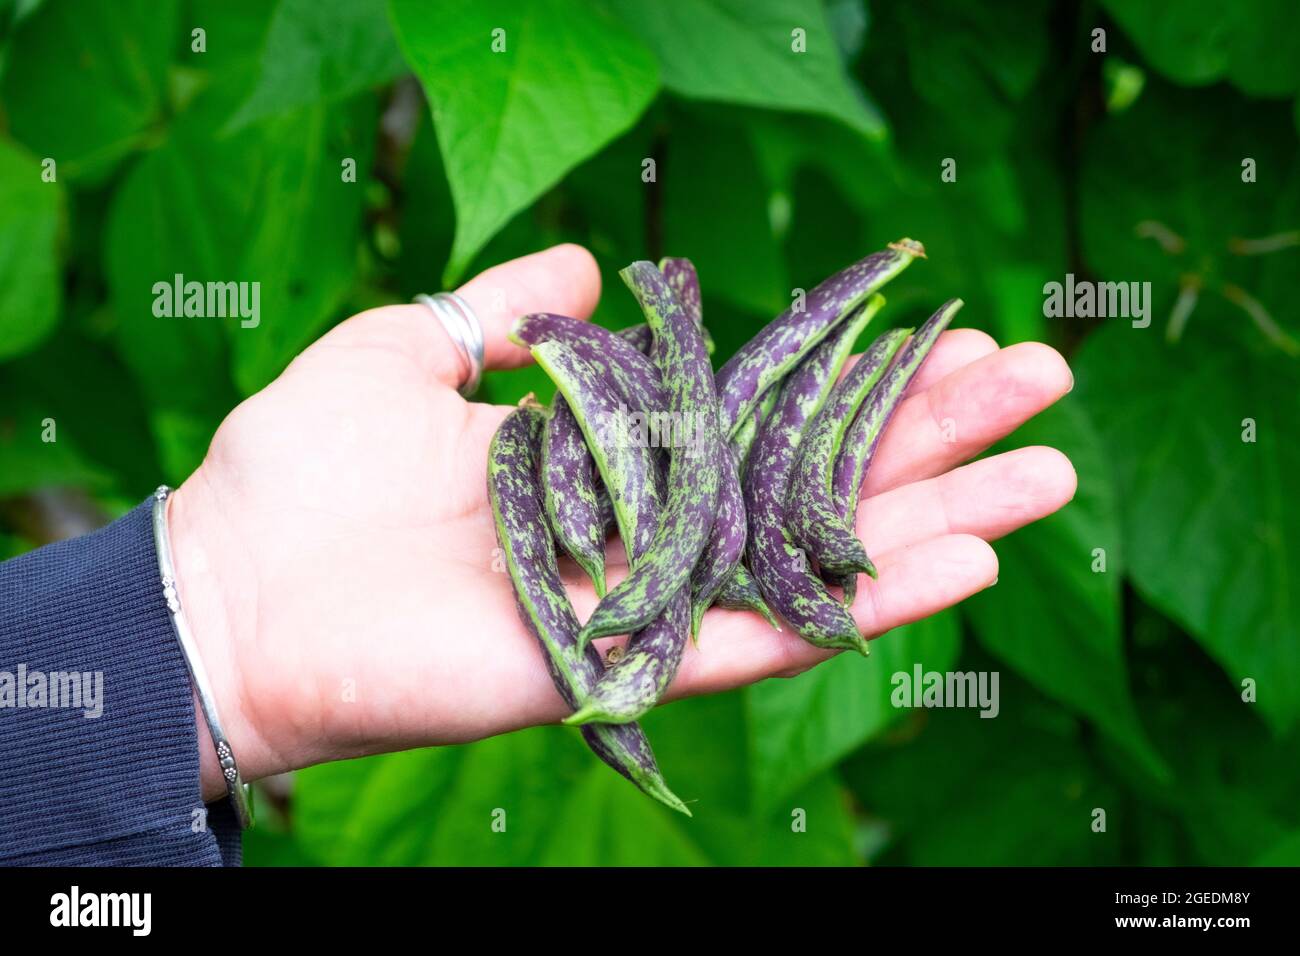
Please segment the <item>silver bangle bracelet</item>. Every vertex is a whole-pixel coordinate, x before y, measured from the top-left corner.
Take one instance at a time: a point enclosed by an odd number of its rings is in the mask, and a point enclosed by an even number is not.
[[[162,586],[171,622],[214,744],[219,763],[241,830],[249,828],[253,823],[250,788],[242,782],[233,751],[222,727],[210,682],[182,609],[176,582],[176,576],[170,548],[166,501],[173,490],[163,484],[155,491],[152,515],[155,546]]]

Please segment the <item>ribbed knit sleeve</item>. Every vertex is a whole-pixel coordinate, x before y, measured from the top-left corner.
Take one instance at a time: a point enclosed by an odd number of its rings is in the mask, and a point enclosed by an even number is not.
[[[199,734],[188,672],[169,619],[160,584],[152,532],[150,499],[107,527],[85,537],[57,543],[0,564],[0,865],[239,865],[240,837],[229,801],[205,807],[201,799],[199,745],[212,746],[205,727]]]

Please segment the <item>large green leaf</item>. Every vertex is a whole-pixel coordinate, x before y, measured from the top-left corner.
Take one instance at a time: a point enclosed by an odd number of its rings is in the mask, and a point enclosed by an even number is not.
[[[846,73],[837,44],[828,27],[826,14],[819,0],[680,0],[664,3],[647,3],[642,0],[609,0],[616,11],[655,52],[661,65],[665,87],[684,96],[736,104],[827,115],[869,136],[882,136],[885,131],[882,118]],[[797,49],[795,31],[802,31],[803,49]]]
[[[1242,865],[1250,861],[1300,825],[1300,776],[1281,769],[1300,767],[1300,726],[1281,736],[1271,733],[1257,704],[1243,699],[1242,690],[1225,682],[1220,668],[1184,633],[1135,594],[1128,601],[1133,633],[1131,661],[1142,719],[1174,771],[1173,779],[1162,783],[1145,777],[1125,752],[1106,753],[1111,762],[1150,808],[1179,817],[1188,847],[1181,855],[1182,860],[1211,865]],[[1273,768],[1273,772],[1260,774],[1260,767]]]
[[[1080,729],[1009,674],[1000,681],[1001,708],[996,719],[983,719],[973,710],[943,709],[918,712],[900,732],[867,746],[843,765],[842,774],[852,787],[870,820],[878,822],[889,854],[880,862],[920,865],[1079,865],[1117,863],[1123,851],[1122,834],[1128,832],[1120,793],[1112,778],[1088,755]],[[975,655],[963,655],[962,668],[982,670],[994,663]],[[1095,809],[1106,811],[1107,832],[1093,832]]]
[[[80,3],[73,0],[48,0],[18,26],[10,44],[0,89],[13,135],[40,157],[56,159],[60,177],[97,179],[162,121],[166,106],[166,71],[178,39],[178,3],[153,0],[122,0],[112,3]]]
[[[910,3],[876,5],[861,69],[897,121],[900,140],[922,136],[940,141],[940,149],[926,157],[932,165],[924,173],[937,179],[939,158],[956,157],[961,167],[979,155],[1011,144],[1016,126],[1028,110],[1021,104],[1036,92],[1045,95],[1038,82],[1049,56],[1049,0],[1026,0],[1017,4],[1014,15],[991,16],[984,6],[959,0],[916,0]]]
[[[671,786],[692,806],[693,818],[682,817],[649,800],[585,750],[577,734],[566,728],[540,728],[461,747],[438,748],[316,767],[299,775],[295,792],[295,836],[304,851],[330,864],[438,865],[755,864],[845,864],[855,862],[849,848],[851,827],[838,786],[824,774],[792,794],[788,806],[759,816],[749,811],[740,697],[733,694],[675,704],[652,713],[645,723]],[[796,813],[806,827],[791,827]]]
[[[472,746],[429,749],[314,768],[301,775],[296,792],[295,832],[307,851],[333,865],[412,865],[523,864],[540,862],[566,792],[584,778],[587,768],[576,735],[552,728],[494,738]],[[504,833],[493,829],[494,818],[504,814]]]
[[[1293,476],[1300,471],[1300,446],[1295,439],[1300,412],[1300,365],[1260,345],[1253,351],[1236,336],[1208,327],[1173,350],[1152,330],[1112,324],[1092,335],[1076,361],[1077,390],[1096,424],[1117,481],[1128,573],[1151,602],[1185,626],[1226,670],[1234,686],[1249,677],[1258,684],[1258,707],[1278,727],[1292,726],[1300,715],[1300,559],[1295,544],[1300,538],[1300,513],[1288,498]],[[1255,441],[1243,441],[1249,418],[1253,423]]]
[[[29,440],[27,448],[40,453],[42,458],[73,449],[74,456],[56,459],[77,469],[64,475],[59,483],[74,483],[79,476],[102,472],[113,476],[113,488],[127,498],[136,498],[154,489],[163,477],[148,426],[148,409],[134,380],[107,343],[88,338],[73,324],[65,323],[37,350],[5,366],[3,373],[21,397],[15,408],[39,412],[39,419],[52,418],[60,450],[35,442],[42,429],[27,422],[23,428]],[[98,491],[100,483],[92,478],[92,486]]]
[[[395,41],[384,0],[278,0],[262,52],[260,76],[256,87],[229,124],[234,129],[266,116],[293,111],[301,107],[340,100],[393,79],[407,68]]]
[[[1300,867],[1300,831],[1296,831],[1279,840],[1271,847],[1257,858],[1254,862],[1257,866],[1292,867]]]
[[[502,0],[454,0],[431,5],[415,0],[389,0],[399,40],[430,101],[457,215],[456,236],[444,279],[449,285],[459,278],[476,253],[515,213],[527,206],[577,164],[632,125],[653,98],[658,86],[658,71],[652,55],[616,21],[578,0],[537,0],[523,5]],[[628,189],[642,188],[640,166],[626,170]]]
[[[143,159],[117,192],[108,225],[107,270],[122,350],[154,406],[157,429],[182,442],[180,453],[168,459],[169,474],[196,465],[213,427],[234,403],[233,380],[245,395],[267,383],[335,317],[352,280],[363,189],[371,161],[373,106],[363,102],[344,108],[320,105],[254,124],[229,137],[213,137],[243,90],[239,76],[204,93],[173,127],[166,143]],[[258,284],[259,316],[160,317],[154,314],[156,282],[171,283],[179,273],[186,281]],[[345,157],[356,161],[357,182],[343,182],[340,164]]]
[[[1288,292],[1300,252],[1293,247],[1265,256],[1244,256],[1233,253],[1233,239],[1254,239],[1296,228],[1299,211],[1295,137],[1287,127],[1285,106],[1249,101],[1225,87],[1189,92],[1153,82],[1132,109],[1110,116],[1088,137],[1081,177],[1081,234],[1086,265],[1099,279],[1152,282],[1151,326],[1164,331],[1182,282],[1195,280],[1202,290],[1184,336],[1196,338],[1201,327],[1223,319],[1239,325],[1245,313],[1227,306],[1220,292],[1226,282],[1239,286],[1263,302],[1281,325],[1300,335],[1300,301]],[[1203,119],[1204,115],[1233,116],[1233,136]],[[1283,270],[1284,279],[1270,288],[1260,282],[1263,271],[1273,267]],[[1257,165],[1257,182],[1242,181],[1242,161],[1248,157]],[[1163,243],[1141,234],[1155,223],[1172,233]]]
[[[58,318],[61,298],[56,247],[63,205],[62,188],[58,182],[43,182],[40,162],[12,144],[0,139],[0,360],[31,350],[52,329]]]
[[[1166,772],[1137,718],[1128,688],[1120,616],[1120,596],[1123,562],[1117,504],[1106,457],[1088,417],[1077,401],[1067,399],[1027,423],[1015,434],[1014,445],[1049,445],[1068,455],[1080,479],[1075,500],[1055,514],[1017,532],[995,545],[1000,561],[999,583],[964,604],[982,644],[1039,688],[1095,722],[1157,775]]]
[[[872,643],[872,654],[866,661],[856,655],[841,654],[798,677],[786,680],[771,679],[755,685],[747,691],[750,764],[756,805],[768,809],[813,776],[825,770],[898,719],[902,713],[891,701],[895,673],[911,674],[918,663],[927,671],[947,671],[956,661],[960,645],[960,633],[955,613],[946,612],[892,631]]]
[[[267,384],[333,321],[344,316],[342,307],[355,279],[364,193],[373,159],[374,140],[371,130],[378,116],[373,100],[363,97],[345,104],[322,104],[271,119],[255,127],[259,135],[257,190],[252,199],[255,211],[238,264],[238,274],[260,283],[262,319],[257,328],[244,328],[241,322],[224,326],[233,347],[235,382],[243,394],[250,394]],[[344,180],[341,164],[344,158],[355,163],[355,180]]]
[[[93,464],[79,448],[77,433],[78,422],[59,419],[50,405],[27,391],[16,377],[0,376],[0,499],[50,487],[102,487],[107,481],[107,475]]]
[[[1103,0],[1103,5],[1156,69],[1181,84],[1206,85],[1226,78],[1248,93],[1264,96],[1286,95],[1300,87],[1300,24],[1292,0],[1240,0],[1227,4],[1213,0]]]
[[[709,296],[723,296],[739,307],[765,315],[775,315],[789,305],[791,294],[785,268],[769,216],[770,187],[763,177],[753,147],[741,129],[729,124],[717,124],[680,111],[673,117],[673,134],[660,176],[664,199],[663,215],[665,252],[691,258],[699,271],[702,286]],[[741,341],[747,340],[754,330],[747,330]]]

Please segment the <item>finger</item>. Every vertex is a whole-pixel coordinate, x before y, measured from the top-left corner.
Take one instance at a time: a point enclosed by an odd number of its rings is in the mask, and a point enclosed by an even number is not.
[[[967,535],[949,535],[884,554],[876,563],[879,579],[862,578],[852,611],[864,635],[879,636],[890,629],[932,615],[990,586],[997,578],[997,558],[991,547],[979,538]],[[752,612],[713,609],[705,616],[697,647],[689,645],[668,698],[720,691],[772,676],[792,676],[837,653],[812,647],[786,626],[778,633]]]
[[[859,507],[856,528],[869,553],[886,553],[933,538],[953,534],[972,534],[990,542],[1057,511],[1072,499],[1077,487],[1077,477],[1068,457],[1054,449],[1037,445],[982,459],[932,478],[903,485],[868,499]]]
[[[536,311],[551,311],[586,319],[600,296],[600,275],[592,255],[580,246],[565,244],[495,266],[471,280],[458,291],[477,316],[484,332],[484,368],[509,368],[530,362],[529,353],[507,341],[508,330],[516,317]],[[414,360],[429,378],[454,390],[464,382],[468,371],[463,353],[427,306],[420,304],[386,306],[369,310],[344,321],[319,341],[318,345],[388,350]]]
[[[553,312],[581,319],[589,318],[599,299],[601,287],[599,268],[590,252],[576,244],[564,244],[490,268],[457,290],[475,312],[483,327],[485,343],[485,366],[490,369],[517,367],[531,362],[529,351],[508,341],[508,331],[518,317],[535,312]]]
[[[931,350],[930,354],[912,379],[905,393],[907,397],[922,392],[961,368],[998,351],[997,343],[990,335],[980,330],[963,328],[944,332]]]
[[[921,391],[955,371],[998,351],[996,342],[984,332],[973,329],[959,329],[943,333],[909,387],[908,393]],[[607,549],[608,567],[626,567],[626,559],[620,546],[613,544]],[[848,367],[862,356],[858,355],[849,360]]]
[[[862,495],[866,498],[906,483],[935,476],[981,452],[1070,391],[1074,380],[1066,362],[1053,348],[1037,343],[1024,343],[1002,349],[953,372],[920,393],[904,400],[882,436],[880,447],[863,484]]]
[[[988,334],[976,329],[957,329],[942,333],[932,349],[929,356],[915,375],[905,394],[909,395],[922,391],[953,372],[981,358],[998,350],[996,343]],[[846,362],[840,377],[843,378],[861,357],[860,353],[853,356]]]

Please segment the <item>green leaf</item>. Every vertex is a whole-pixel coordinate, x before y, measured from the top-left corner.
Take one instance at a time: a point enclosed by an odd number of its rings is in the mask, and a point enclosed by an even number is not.
[[[1097,723],[1157,776],[1168,773],[1139,723],[1128,688],[1120,616],[1120,591],[1124,568],[1118,510],[1105,452],[1079,402],[1067,399],[1028,422],[1015,434],[1014,445],[1049,445],[1067,454],[1080,477],[1075,500],[1057,513],[1015,533],[995,545],[1000,561],[999,583],[963,604],[984,646],[1049,695]]]
[[[259,137],[257,188],[252,198],[254,211],[235,273],[259,284],[261,317],[255,328],[244,321],[224,325],[233,348],[235,382],[242,393],[251,394],[271,382],[297,354],[342,315],[344,302],[354,283],[365,187],[373,160],[374,139],[372,131],[378,116],[374,101],[365,97],[347,104],[321,105],[270,120],[256,127]],[[343,162],[355,163],[355,180],[343,178]]]
[[[1276,867],[1300,867],[1300,831],[1296,831],[1279,841],[1272,847],[1263,853],[1254,861],[1254,865]]]
[[[496,737],[470,746],[435,748],[326,765],[301,773],[295,789],[295,834],[306,850],[331,865],[501,865],[538,863],[554,826],[554,817],[566,794],[588,770],[578,736],[554,727]],[[504,833],[492,828],[504,810]]]
[[[901,672],[910,674],[917,663],[927,671],[946,671],[955,663],[961,642],[955,613],[946,612],[894,630],[871,643],[872,653],[866,661],[855,655],[840,654],[794,679],[771,679],[752,686],[747,692],[749,750],[754,796],[758,808],[772,808],[782,798],[886,728],[904,713],[891,704],[892,675]]]
[[[407,69],[395,40],[384,0],[278,0],[261,56],[261,68],[257,85],[226,128],[233,131],[266,116],[288,112],[304,106],[337,101],[392,80]]]
[[[445,172],[431,120],[422,115],[403,172],[399,256],[397,262],[397,279],[402,298],[409,301],[417,294],[427,293],[438,285],[438,267],[447,261],[454,233],[454,212]]]
[[[985,719],[969,709],[937,709],[917,713],[900,732],[866,747],[843,765],[842,771],[869,818],[879,822],[891,846],[884,862],[926,866],[1013,865],[1083,865],[1117,863],[1122,854],[1120,792],[1084,750],[1079,729],[1010,674],[1000,681],[1001,706],[997,718]],[[962,668],[982,670],[992,663],[976,655],[963,657]],[[1092,831],[1096,807],[1107,812],[1107,832]]]
[[[673,133],[660,175],[664,198],[664,245],[669,255],[690,257],[700,273],[701,284],[709,296],[724,296],[737,306],[765,315],[775,315],[789,305],[791,294],[780,249],[769,216],[770,189],[761,172],[754,150],[742,131],[730,125],[709,122],[680,111],[673,117]]]
[[[494,738],[471,745],[430,749],[315,767],[299,774],[295,786],[294,836],[302,851],[331,865],[694,865],[710,863],[729,865],[850,864],[851,823],[838,785],[824,774],[791,795],[790,806],[762,815],[750,814],[744,748],[744,719],[740,695],[728,694],[677,703],[648,715],[646,725],[664,771],[674,789],[690,802],[695,817],[686,819],[649,800],[586,750],[579,736],[568,728],[544,727]]]
[[[33,545],[21,538],[0,532],[0,562],[19,556],[32,549]]]
[[[1115,323],[1091,336],[1075,365],[1077,390],[1096,424],[1118,485],[1127,571],[1146,598],[1188,629],[1238,684],[1247,677],[1258,683],[1258,706],[1276,728],[1292,727],[1300,716],[1300,554],[1300,513],[1288,498],[1293,476],[1300,472],[1300,448],[1294,440],[1296,420],[1300,419],[1300,365],[1262,346],[1252,353],[1229,334],[1208,326],[1173,350],[1152,330]],[[1252,423],[1255,441],[1243,440]]]
[[[61,299],[56,246],[63,209],[62,187],[56,182],[43,182],[41,164],[24,151],[10,143],[0,140],[0,361],[34,348],[57,322]]]
[[[1291,0],[1242,0],[1229,4],[1208,0],[1102,0],[1106,9],[1155,68],[1179,83],[1200,86],[1226,78],[1247,93],[1260,96],[1287,95],[1300,87],[1300,25]]]
[[[50,404],[29,393],[16,378],[0,377],[0,499],[51,487],[101,487],[107,483],[107,475],[88,460],[78,447],[75,422],[59,422]]]
[[[178,462],[196,464],[213,427],[235,402],[232,378],[245,395],[267,383],[336,316],[355,274],[357,233],[364,185],[371,161],[373,105],[364,101],[345,108],[318,106],[248,126],[235,135],[213,138],[236,96],[242,95],[242,77],[236,74],[204,93],[174,126],[166,143],[143,159],[118,190],[108,222],[107,271],[122,352],[141,382],[157,417],[166,414],[171,435],[195,437],[184,445]],[[174,285],[177,274],[187,282],[245,283],[247,314],[156,316],[161,284]],[[341,163],[355,159],[357,182],[343,182]],[[257,293],[257,315],[251,309],[254,288]]]
[[[984,7],[959,0],[918,0],[912,3],[875,5],[873,22],[862,63],[882,101],[889,103],[891,114],[907,120],[899,135],[912,139],[922,132],[944,145],[928,157],[936,166],[941,157],[956,157],[962,166],[981,153],[1013,145],[1013,132],[1026,111],[1043,109],[1021,105],[1039,90],[1038,79],[1049,60],[1049,18],[1053,5],[1047,0],[1027,0],[1017,5],[1014,15],[992,17]]]
[[[123,0],[113,3],[79,3],[74,0],[49,0],[19,25],[10,43],[0,93],[8,113],[11,133],[39,157],[56,159],[60,178],[99,180],[164,119],[167,70],[177,39],[177,3],[152,0]]]
[[[1150,814],[1178,821],[1177,840],[1164,861],[1216,866],[1246,864],[1300,825],[1300,776],[1279,769],[1300,767],[1300,726],[1284,737],[1271,733],[1256,702],[1246,699],[1242,689],[1226,681],[1220,668],[1179,628],[1144,601],[1140,594],[1129,594],[1126,602],[1131,636],[1130,662],[1141,719],[1174,771],[1171,781],[1155,781],[1141,771],[1128,754],[1103,739],[1101,751],[1119,779],[1127,784]],[[1144,828],[1140,842],[1145,852],[1149,843]],[[1274,768],[1273,772],[1261,773],[1259,768]]]
[[[567,794],[556,810],[558,817],[548,845],[540,857],[541,865],[568,866],[708,866],[711,861],[677,824],[604,765],[591,767],[580,783]]]
[[[642,0],[611,0],[612,7],[654,51],[661,64],[665,87],[684,96],[750,106],[827,115],[870,137],[884,136],[885,128],[879,113],[847,75],[834,37],[828,27],[826,13],[819,0],[681,0],[671,3],[647,3]]]
[[[18,407],[25,405],[54,421],[58,443],[76,450],[79,470],[110,473],[114,479],[112,487],[130,499],[156,486],[163,477],[148,426],[148,410],[135,382],[108,344],[83,335],[75,324],[64,323],[41,348],[9,364],[3,371],[22,398]],[[44,453],[56,451],[43,445],[39,450]],[[99,491],[99,481],[91,484]]]
[[[457,214],[457,233],[443,281],[454,285],[475,254],[509,219],[561,179],[565,173],[630,126],[652,100],[658,87],[658,73],[652,55],[618,23],[579,0],[541,0],[523,5],[500,0],[458,0],[431,5],[414,0],[391,0],[391,11],[401,46],[429,98]]]

